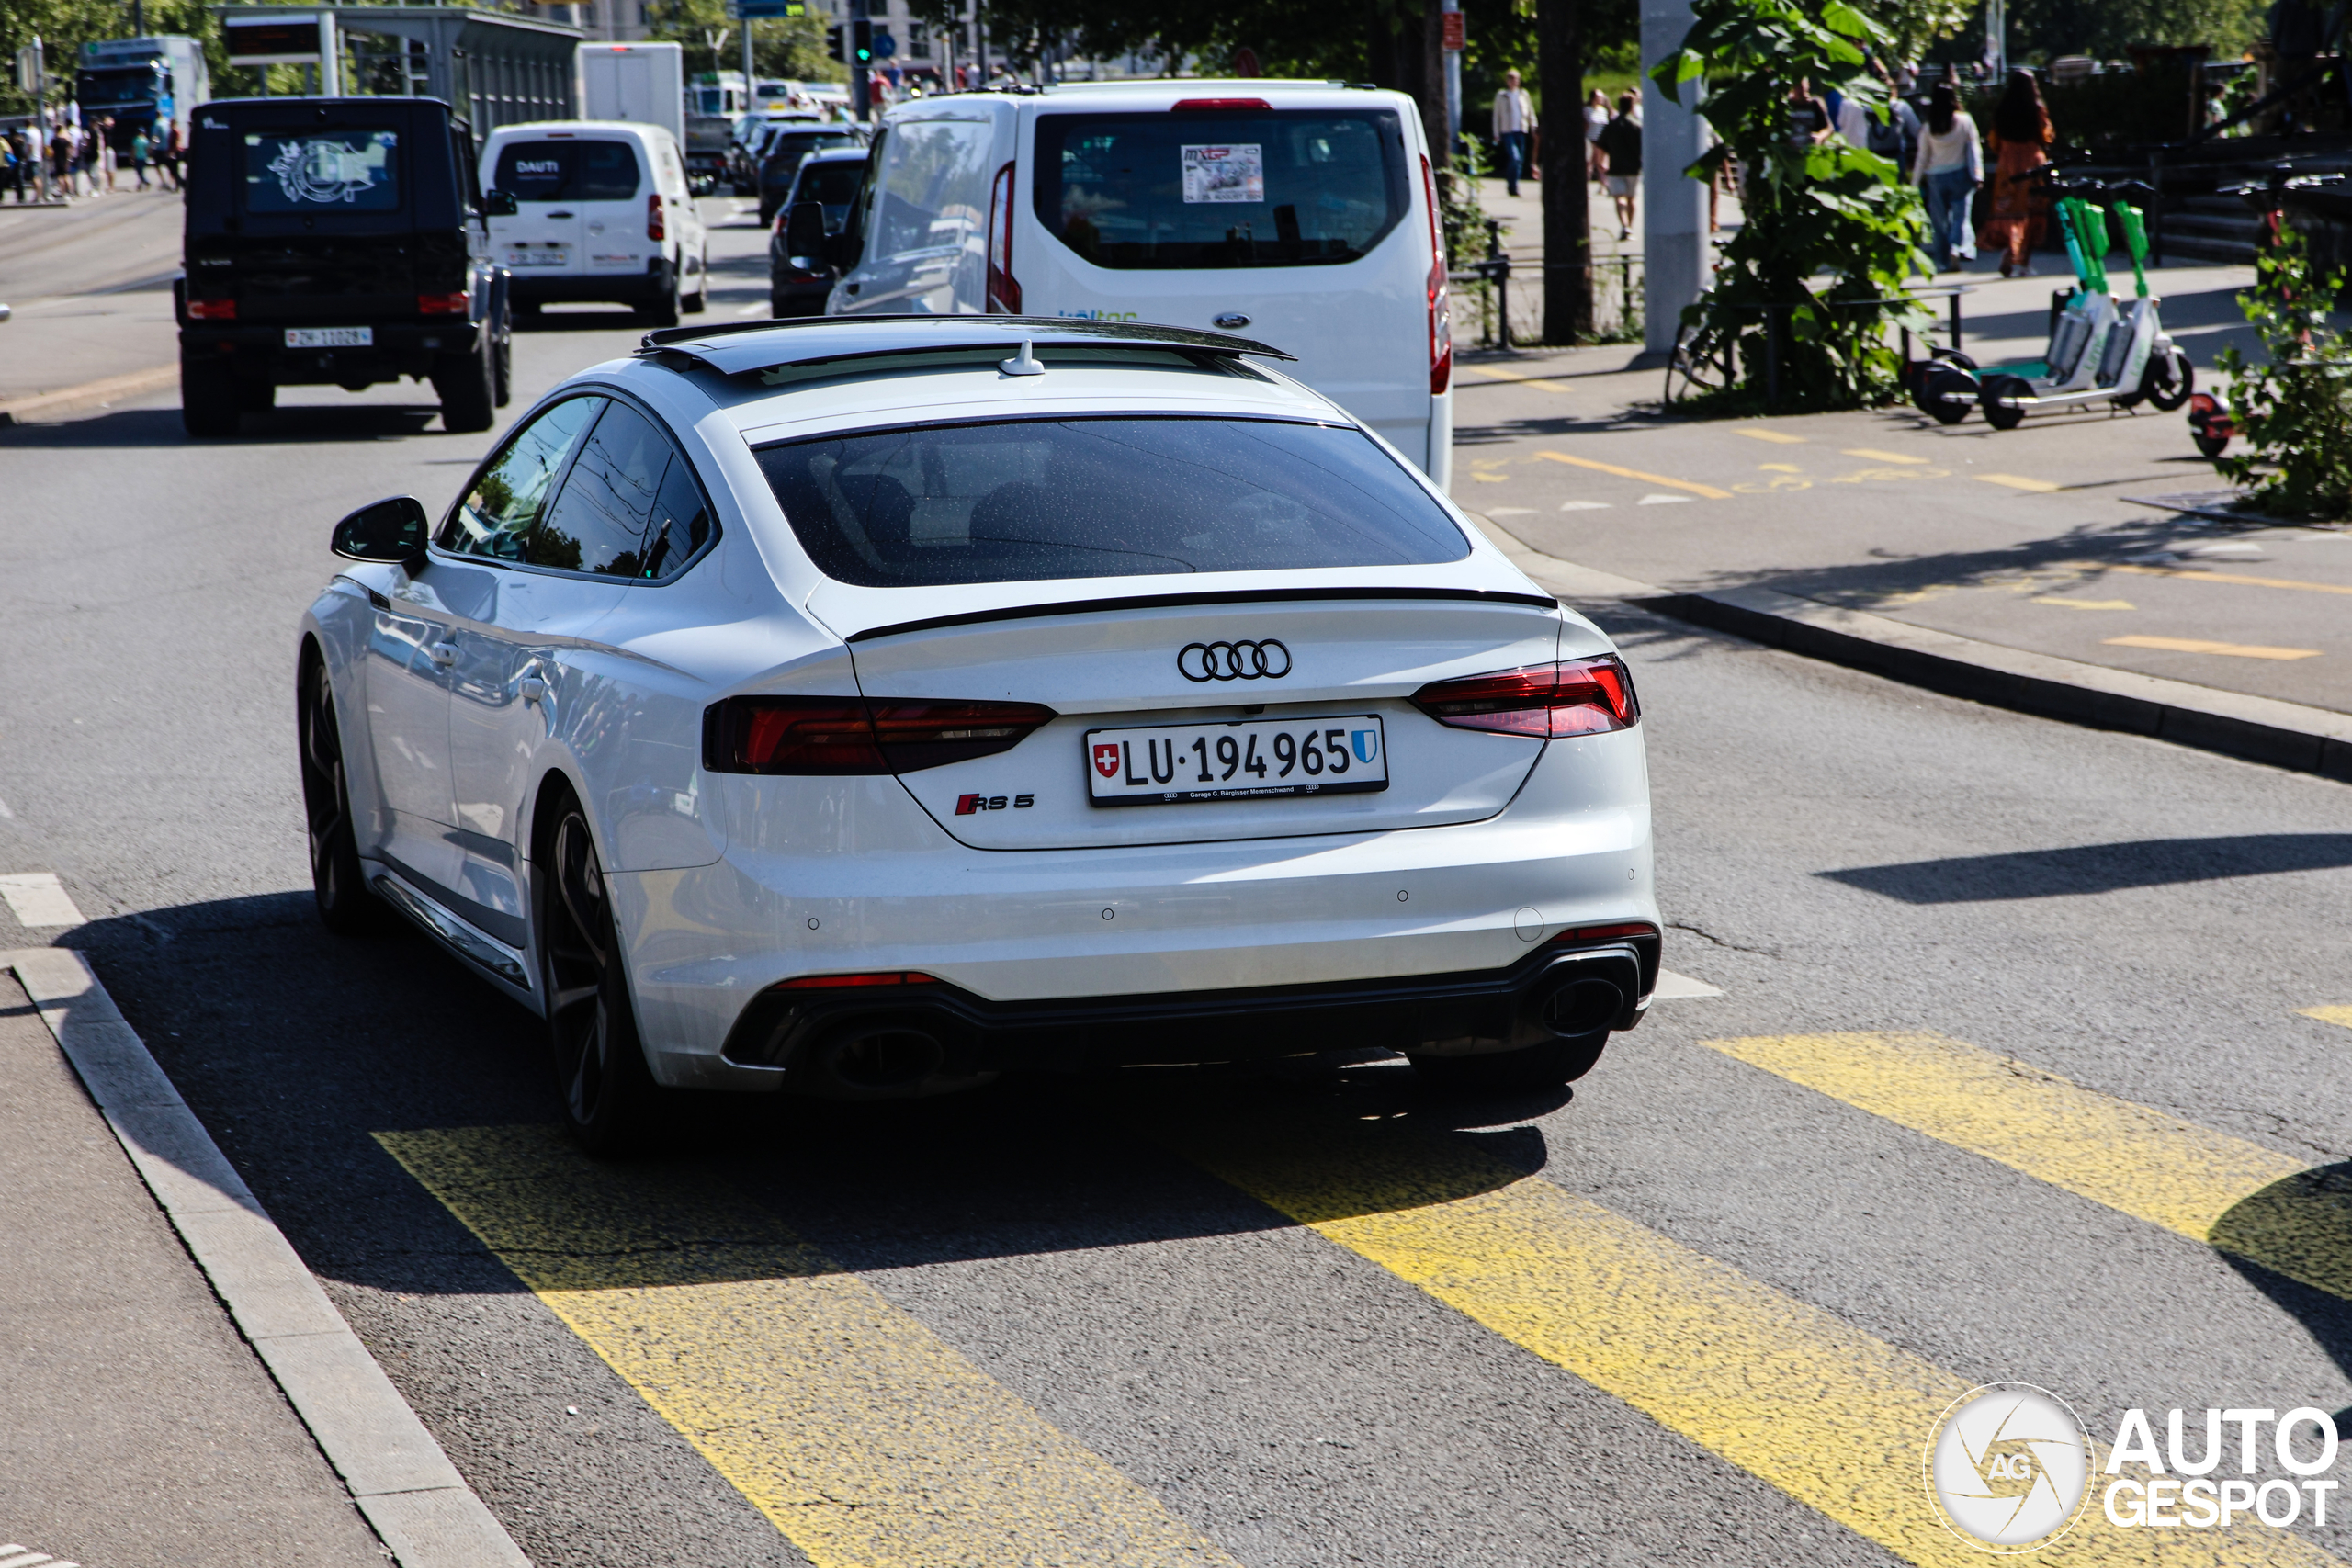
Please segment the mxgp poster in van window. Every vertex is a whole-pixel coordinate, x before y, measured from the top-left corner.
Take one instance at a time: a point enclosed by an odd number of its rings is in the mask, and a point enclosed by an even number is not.
[[[1262,203],[1265,198],[1261,144],[1229,144],[1222,145],[1182,145],[1182,199],[1186,203],[1217,202]]]

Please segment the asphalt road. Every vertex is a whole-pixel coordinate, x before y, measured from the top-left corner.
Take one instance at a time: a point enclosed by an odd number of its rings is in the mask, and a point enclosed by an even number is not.
[[[1976,1562],[1925,1513],[1917,1461],[1934,1411],[1972,1383],[2023,1379],[2059,1393],[2105,1442],[2125,1409],[2352,1405],[2352,1240],[2334,1195],[2352,1176],[2346,1030],[2300,1010],[2352,1006],[2343,785],[1973,706],[1625,612],[1607,618],[1638,674],[1654,771],[1668,963],[1724,994],[1661,1003],[1570,1095],[1507,1101],[1432,1098],[1400,1063],[1329,1056],[1291,1073],[1148,1072],[871,1109],[758,1102],[717,1111],[693,1148],[606,1168],[565,1154],[535,1024],[419,938],[331,939],[310,912],[292,746],[293,624],[332,569],[326,530],[351,505],[405,490],[440,506],[489,441],[445,434],[412,393],[311,394],[235,442],[192,446],[167,404],[0,433],[0,872],[54,871],[90,920],[69,933],[402,1393],[536,1562],[1385,1564]],[[2066,1560],[2312,1563],[2352,1555],[2340,1512],[2326,1528],[2127,1534],[2091,1517]],[[518,398],[633,342],[633,330],[594,322],[518,338]],[[739,268],[715,312],[755,303],[756,276]],[[51,940],[0,910],[0,949]],[[758,234],[718,230],[713,259],[747,255]]]

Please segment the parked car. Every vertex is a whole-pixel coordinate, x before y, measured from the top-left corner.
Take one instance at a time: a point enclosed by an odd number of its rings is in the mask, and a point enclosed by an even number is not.
[[[758,177],[759,219],[763,227],[772,225],[785,204],[804,160],[820,150],[852,149],[863,154],[865,138],[854,127],[831,127],[820,129],[779,128],[770,134],[761,152]]]
[[[433,384],[447,431],[485,431],[508,398],[511,350],[508,274],[494,260],[488,229],[508,207],[478,190],[471,132],[445,103],[421,97],[217,99],[197,109],[185,176],[184,276],[174,284],[180,350],[183,422],[191,436],[235,434],[243,413],[269,411],[280,385],[334,385],[355,391],[405,377]]]
[[[779,129],[786,127],[813,128],[822,123],[821,117],[811,108],[782,107],[756,111],[739,117],[731,130],[728,170],[728,177],[732,194],[740,198],[757,196],[759,163],[765,144]]]
[[[405,495],[360,509],[334,528],[339,570],[303,615],[297,642],[299,747],[318,909],[334,930],[363,931],[388,904],[546,1024],[565,1118],[591,1149],[625,1146],[676,1087],[873,1099],[968,1087],[1000,1072],[1282,1058],[1338,1047],[1396,1050],[1431,1080],[1478,1089],[1562,1085],[1642,1018],[1659,971],[1646,766],[1634,689],[1608,636],[1525,578],[1428,479],[1259,344],[1221,333],[1058,320],[899,317],[656,331],[635,356],[571,377],[519,421],[436,519]]]
[[[514,207],[489,225],[494,255],[514,273],[513,292],[517,310],[526,316],[555,301],[608,301],[630,306],[648,323],[675,325],[680,314],[699,312],[707,302],[707,237],[673,135],[660,127],[621,121],[546,121],[503,125],[492,132],[482,154],[481,179]]]
[[[1251,80],[1122,82],[922,97],[884,114],[868,183],[832,257],[843,271],[828,306],[832,312],[994,312],[1249,331],[1296,355],[1299,377],[1371,424],[1444,487],[1450,478],[1452,347],[1433,178],[1418,109],[1404,94],[1332,85]]]
[[[813,152],[799,166],[782,207],[787,210],[796,204],[808,203],[820,209],[827,235],[839,233],[858,189],[868,159],[863,142]],[[772,229],[769,251],[772,317],[783,318],[822,314],[836,272],[819,249],[819,254],[792,254],[787,243],[786,225],[780,221]]]

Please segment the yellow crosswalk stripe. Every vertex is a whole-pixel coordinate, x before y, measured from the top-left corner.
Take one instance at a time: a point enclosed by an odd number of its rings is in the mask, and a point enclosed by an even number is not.
[[[2275,578],[2267,576],[2128,563],[2109,563],[2104,570],[2131,574],[2156,576],[2242,585],[2262,586],[2340,595],[2352,595],[2352,585]]]
[[[1843,455],[1898,465],[1928,465],[1930,460],[1923,457],[1872,448],[1845,448]]]
[[[1936,1568],[1981,1568],[1986,1557],[1938,1523],[1922,1483],[1922,1451],[1939,1413],[1972,1382],[1560,1187],[1525,1175],[1463,1139],[1385,1128],[1343,1128],[1252,1137],[1227,1128],[1216,1134],[1174,1133],[1170,1141],[1224,1179],[1352,1251],[1906,1560]],[[2290,1535],[2124,1529],[2108,1523],[2093,1500],[2074,1531],[2034,1556],[2052,1568],[2140,1564],[2329,1565],[2335,1560]]]
[[[2338,1193],[2291,1156],[2093,1089],[1971,1044],[1929,1033],[1853,1032],[1711,1040],[1702,1043],[1752,1066],[2120,1212],[2227,1251],[2334,1295],[2352,1300],[2352,1194]]]
[[[2164,650],[2289,661],[2318,656],[2319,650],[2143,635],[2134,635],[2103,639],[2107,645]]]
[[[379,1133],[377,1140],[820,1568],[1239,1567],[1227,1554],[1167,1511],[1155,1497],[1056,1427],[855,1275],[845,1272],[718,1178],[689,1168],[597,1164],[576,1153],[553,1128],[528,1126]]]
[[[2320,1006],[2298,1010],[2300,1014],[2336,1025],[2352,1028],[2352,1007],[2341,1006]]]
[[[1546,450],[1536,452],[1536,457],[1621,477],[1688,491],[1706,499],[1732,499],[1732,492],[1702,483],[1674,479],[1621,467],[1581,457],[1573,456]]]
[[[2042,493],[2057,491],[2063,488],[2060,484],[2048,480],[2014,475],[1987,473],[1974,476],[1980,481],[2031,492]]]

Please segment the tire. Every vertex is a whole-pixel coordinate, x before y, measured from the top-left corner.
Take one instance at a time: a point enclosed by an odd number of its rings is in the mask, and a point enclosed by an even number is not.
[[[1474,1093],[1557,1089],[1582,1077],[1599,1062],[1610,1034],[1605,1029],[1591,1034],[1560,1038],[1512,1051],[1473,1055],[1407,1055],[1417,1075],[1434,1089]]]
[[[548,836],[536,876],[539,888],[541,966],[551,1060],[567,1131],[591,1155],[614,1156],[642,1146],[656,1130],[667,1099],[650,1073],[634,1014],[599,859],[581,807],[568,796],[556,803],[557,826]]]
[[[2004,431],[2013,429],[2021,423],[2026,412],[2023,408],[2006,404],[2000,400],[2005,398],[2030,398],[2033,394],[2031,384],[2022,378],[2011,375],[1995,375],[1984,381],[1981,394],[1981,403],[1985,419],[1995,429]]]
[[[682,299],[681,308],[684,314],[700,314],[706,310],[707,302],[707,257],[706,252],[700,260],[697,275],[697,286],[695,292]]]
[[[771,317],[775,319],[784,319],[786,313],[784,300],[781,296],[772,292],[770,301]]]
[[[635,308],[635,317],[639,323],[657,327],[671,327],[678,324],[681,312],[681,304],[678,283],[673,274],[659,291]]]
[[[2158,410],[2167,412],[2176,412],[2186,404],[2193,393],[2195,381],[2193,367],[2184,353],[2176,347],[2151,355],[2143,373],[2140,390],[2142,395]]]
[[[1949,426],[1964,421],[1977,400],[1978,388],[1975,377],[1967,371],[1939,361],[1929,367],[1921,378],[1917,401],[1923,412],[1939,423]]]
[[[237,403],[242,413],[266,413],[274,411],[276,388],[274,383],[240,380],[237,384]]]
[[[473,433],[489,430],[494,424],[497,401],[496,350],[489,325],[485,323],[474,350],[469,354],[441,356],[432,373],[432,383],[439,398],[444,429],[449,433]]]
[[[511,311],[503,310],[498,320],[493,349],[494,403],[498,407],[506,407],[512,402],[513,320]]]
[[[181,360],[183,428],[193,438],[233,437],[239,431],[240,411],[236,381],[225,365],[184,354]]]
[[[385,929],[387,909],[366,886],[365,873],[357,855],[337,719],[323,660],[313,651],[305,657],[298,682],[298,745],[315,904],[323,925],[335,935],[352,937],[376,934]]]
[[[2228,446],[2230,438],[2226,435],[2215,436],[2200,431],[2192,433],[2192,440],[2199,452],[2208,459],[2217,458],[2222,456]]]

